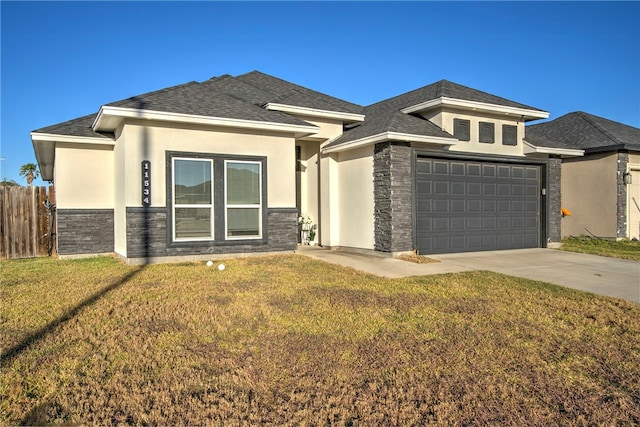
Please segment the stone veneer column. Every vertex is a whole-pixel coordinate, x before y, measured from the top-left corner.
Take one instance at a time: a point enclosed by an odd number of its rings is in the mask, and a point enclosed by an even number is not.
[[[409,143],[399,143],[385,142],[376,144],[374,151],[374,165],[373,169],[374,179],[374,249],[379,251],[388,252],[411,251],[414,247],[413,238],[412,171],[412,151]]]
[[[623,238],[628,237],[627,232],[627,186],[624,184],[623,175],[627,170],[629,159],[629,152],[618,152],[617,171],[617,226],[616,224],[618,238]]]
[[[548,210],[547,215],[547,230],[546,234],[547,242],[560,242],[562,238],[561,221],[562,220],[561,211],[562,206],[561,203],[561,158],[550,158],[548,164],[548,179],[546,193]],[[543,243],[543,247],[547,245]]]

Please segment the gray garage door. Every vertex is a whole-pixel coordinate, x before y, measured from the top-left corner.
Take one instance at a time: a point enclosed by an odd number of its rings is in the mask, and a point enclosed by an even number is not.
[[[540,238],[540,195],[541,169],[539,165],[528,165],[493,162],[481,162],[428,158],[418,158],[416,170],[416,211],[417,245],[420,254],[428,254],[539,247]]]

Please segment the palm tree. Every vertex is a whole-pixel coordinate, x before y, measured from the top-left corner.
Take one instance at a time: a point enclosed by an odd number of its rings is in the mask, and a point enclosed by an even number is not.
[[[37,165],[33,163],[29,163],[22,165],[19,172],[20,176],[25,176],[26,179],[29,186],[31,186],[34,179],[39,178],[40,174],[37,168]]]

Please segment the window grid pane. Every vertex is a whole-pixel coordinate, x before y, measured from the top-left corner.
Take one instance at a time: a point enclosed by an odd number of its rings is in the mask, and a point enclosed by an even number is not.
[[[211,231],[211,209],[207,208],[175,208],[175,236],[177,239],[190,238],[212,238]]]
[[[261,237],[262,227],[261,217],[262,203],[261,162],[225,161],[226,207],[226,236],[230,239],[236,239]]]
[[[213,240],[213,201],[212,186],[213,162],[209,159],[195,159],[173,158],[173,212],[174,240]]]

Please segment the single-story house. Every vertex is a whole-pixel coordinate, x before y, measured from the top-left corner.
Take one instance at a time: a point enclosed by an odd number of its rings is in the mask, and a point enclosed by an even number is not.
[[[583,155],[582,149],[540,145],[524,141],[525,123],[548,117],[549,112],[444,80],[366,107],[363,107],[256,71],[237,76],[224,75],[202,82],[192,82],[106,104],[92,114],[31,132],[31,137],[43,180],[52,180],[56,186],[58,251],[61,257],[113,252],[132,263],[182,259],[201,259],[216,254],[239,254],[295,250],[299,239],[298,215],[307,213],[317,228],[317,243],[330,248],[353,248],[394,254],[413,251],[423,254],[539,247],[561,240],[560,174],[562,158]]]
[[[525,141],[540,146],[555,148],[584,150],[585,156],[562,159],[562,206],[572,214],[562,220],[562,237],[586,235],[615,239],[625,238],[640,239],[640,129],[583,112],[573,112],[548,122],[527,126]]]

